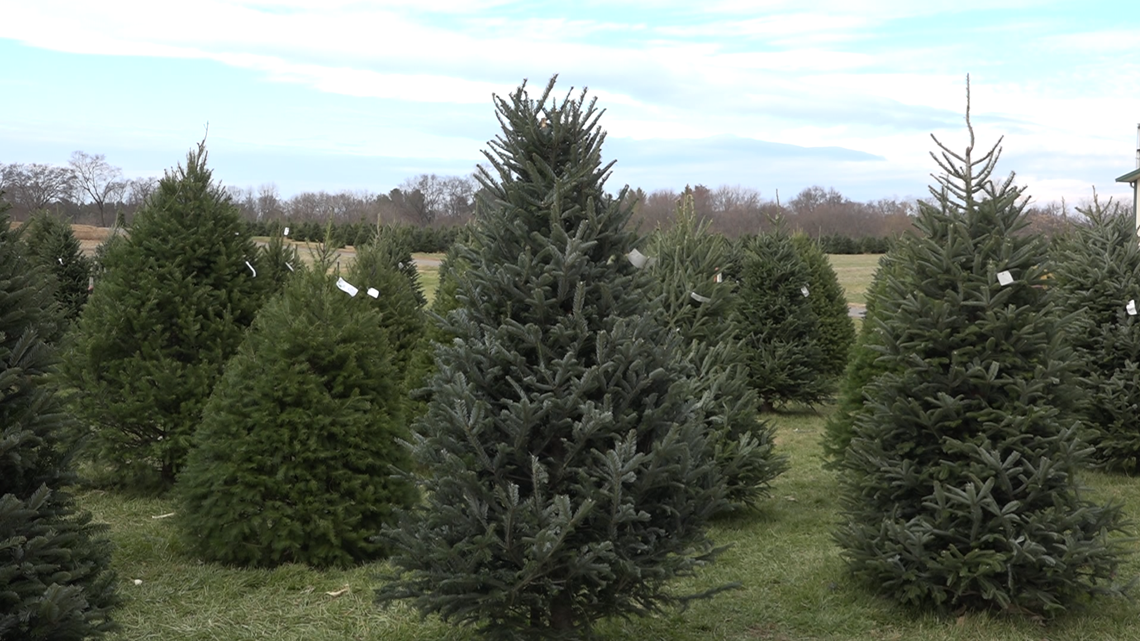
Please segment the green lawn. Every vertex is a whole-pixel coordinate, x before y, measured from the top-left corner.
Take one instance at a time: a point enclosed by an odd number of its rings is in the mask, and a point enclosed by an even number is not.
[[[866,303],[865,293],[871,282],[873,276],[878,267],[878,262],[881,257],[881,254],[857,254],[853,255],[831,254],[828,257],[845,292],[847,302],[862,305]]]

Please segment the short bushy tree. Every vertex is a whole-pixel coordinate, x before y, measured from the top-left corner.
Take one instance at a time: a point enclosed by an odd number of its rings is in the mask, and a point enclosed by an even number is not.
[[[743,251],[740,288],[735,313],[738,335],[743,339],[751,384],[761,399],[763,409],[769,411],[788,402],[816,403],[828,397],[832,390],[834,380],[826,375],[825,357],[819,338],[819,320],[810,300],[811,272],[798,254],[791,237],[780,224],[774,232],[758,236],[746,243]]]
[[[552,81],[536,101],[522,87],[507,99],[495,99],[503,132],[486,155],[492,168],[479,174],[485,193],[477,212],[476,251],[462,250],[470,268],[459,275],[458,308],[447,319],[455,340],[439,347],[427,416],[418,423],[414,449],[415,462],[427,473],[423,505],[403,515],[399,526],[385,531],[397,549],[391,560],[402,573],[382,588],[381,599],[409,598],[423,612],[466,624],[480,624],[489,635],[548,638],[582,635],[599,617],[645,614],[677,601],[667,582],[702,565],[712,550],[704,530],[708,518],[722,504],[724,488],[708,450],[704,421],[689,382],[679,335],[664,328],[648,303],[647,276],[624,257],[638,241],[625,227],[632,211],[602,189],[610,167],[601,163],[600,113],[584,98],[555,100]]]
[[[293,277],[283,293],[264,306],[237,354],[229,361],[205,408],[190,457],[176,487],[182,506],[177,515],[189,546],[204,559],[239,565],[270,566],[293,562],[321,566],[344,566],[383,555],[384,549],[375,536],[397,506],[407,506],[414,497],[414,486],[393,474],[407,464],[402,375],[393,362],[393,352],[378,304],[361,289],[354,297],[336,287],[334,276],[326,276],[323,264]]]
[[[678,331],[687,345],[685,356],[695,369],[694,388],[704,405],[708,431],[718,467],[725,479],[728,500],[734,504],[751,505],[767,491],[769,483],[787,468],[787,459],[774,453],[774,428],[758,418],[758,397],[748,382],[748,371],[741,343],[731,318],[738,272],[734,251],[726,238],[709,232],[710,221],[697,222],[691,194],[683,196],[672,226],[655,234],[647,250],[652,262],[648,269],[653,276],[651,296],[663,311],[666,326]]]
[[[843,373],[846,367],[850,350],[855,340],[855,327],[850,315],[845,293],[829,260],[817,241],[800,232],[791,237],[797,253],[807,268],[809,276],[808,285],[810,294],[808,299],[817,318],[817,342],[822,353],[821,374],[837,380]]]
[[[1095,448],[1095,458],[1110,469],[1133,474],[1140,472],[1140,316],[1136,315],[1140,300],[1140,257],[1135,218],[1131,212],[1110,209],[1094,198],[1091,208],[1080,211],[1088,217],[1089,225],[1077,225],[1058,241],[1051,270],[1053,277],[1050,284],[1058,294],[1058,303],[1063,310],[1073,314],[1063,325],[1069,343],[1075,351],[1084,394],[1079,410],[1089,431],[1088,437]]]
[[[255,277],[257,251],[235,207],[206,167],[206,152],[203,144],[188,154],[186,165],[166,174],[151,197],[137,215],[127,237],[117,239],[103,260],[103,273],[79,321],[71,349],[62,368],[74,390],[75,407],[90,430],[95,457],[121,481],[143,487],[170,487],[184,462],[204,404],[226,361],[235,351],[269,287]]]
[[[1063,345],[1059,317],[1047,290],[1045,245],[1040,238],[1016,233],[1027,224],[1013,177],[996,185],[991,179],[999,154],[997,145],[979,159],[973,155],[973,128],[968,148],[959,156],[941,145],[939,187],[931,190],[935,201],[921,206],[916,225],[922,236],[911,243],[902,275],[886,275],[880,320],[883,370],[867,391],[868,411],[858,414],[840,474],[843,520],[835,536],[851,572],[881,593],[905,603],[944,609],[998,609],[1054,615],[1094,594],[1118,591],[1113,581],[1122,549],[1109,535],[1121,527],[1119,507],[1096,505],[1084,497],[1075,477],[1089,456],[1072,413],[1071,352]]]
[[[66,443],[70,420],[53,390],[44,380],[56,356],[40,335],[55,332],[58,311],[42,269],[27,259],[11,233],[4,203],[0,205],[0,639],[35,641],[77,640],[98,636],[112,627],[111,611],[118,601],[109,565],[111,549],[102,527],[91,523],[91,516],[77,509],[67,489],[76,479]]]
[[[57,300],[67,321],[75,321],[86,302],[89,292],[89,280],[92,274],[92,261],[82,254],[81,247],[69,224],[60,218],[47,212],[39,212],[33,216],[21,230],[21,239],[27,246],[29,256],[46,267],[55,279]]]

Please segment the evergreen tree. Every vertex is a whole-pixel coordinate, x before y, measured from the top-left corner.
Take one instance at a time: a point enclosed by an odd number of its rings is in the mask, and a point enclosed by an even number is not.
[[[708,431],[714,448],[716,463],[725,479],[728,500],[735,504],[751,505],[766,492],[768,483],[787,468],[787,459],[774,453],[774,428],[757,418],[759,400],[749,384],[742,346],[731,319],[738,269],[730,243],[722,236],[708,232],[710,221],[697,222],[690,191],[683,196],[672,227],[654,235],[648,251],[653,260],[651,271],[654,277],[651,293],[663,311],[666,326],[678,330],[687,346],[686,357],[695,369],[694,388],[704,404]]]
[[[688,378],[679,335],[662,327],[647,298],[647,275],[624,258],[637,241],[625,228],[631,213],[623,194],[615,198],[602,191],[611,166],[601,164],[599,113],[585,98],[553,100],[553,80],[536,101],[522,87],[508,99],[495,98],[503,131],[486,154],[494,173],[482,168],[475,251],[460,248],[470,268],[459,277],[459,309],[448,316],[448,329],[458,338],[439,348],[428,413],[418,425],[413,457],[426,473],[423,505],[402,515],[399,527],[385,530],[397,549],[391,561],[403,573],[382,588],[381,599],[409,598],[424,613],[467,624],[481,624],[489,634],[547,639],[583,634],[598,618],[649,613],[680,599],[668,590],[668,581],[705,563],[712,551],[704,531],[708,517],[721,505],[724,488],[708,452],[703,419]]]
[[[257,266],[257,276],[267,298],[271,295],[283,290],[286,282],[290,279],[297,269],[303,267],[303,262],[298,253],[295,245],[287,242],[282,230],[275,225],[271,230],[268,241],[258,248],[257,262],[251,263]]]
[[[1077,368],[1085,393],[1079,410],[1090,432],[1087,436],[1096,447],[1095,458],[1110,469],[1133,474],[1140,471],[1140,323],[1136,314],[1140,301],[1140,247],[1137,242],[1136,221],[1131,212],[1120,211],[1112,212],[1094,197],[1092,207],[1080,211],[1088,217],[1090,225],[1077,226],[1059,241],[1053,262],[1051,284],[1057,293],[1059,307],[1074,315],[1063,325],[1068,342],[1075,351],[1079,364]]]
[[[840,382],[837,407],[827,420],[822,444],[825,456],[824,467],[834,469],[843,461],[847,447],[853,436],[856,417],[869,409],[865,404],[865,392],[876,378],[884,372],[885,362],[879,359],[884,346],[879,323],[883,320],[880,302],[887,293],[886,285],[888,276],[905,278],[904,266],[907,260],[905,256],[904,241],[899,240],[889,253],[880,258],[878,267],[866,294],[866,310],[857,342],[853,348],[846,371]]]
[[[774,232],[757,236],[746,244],[743,252],[741,281],[735,315],[739,335],[743,338],[751,385],[759,395],[765,412],[789,402],[815,403],[829,397],[833,381],[825,375],[825,357],[819,341],[819,321],[811,302],[811,274],[782,225],[778,224]]]
[[[65,443],[69,420],[54,392],[43,380],[56,357],[40,335],[54,332],[58,321],[51,287],[45,280],[45,273],[25,257],[10,230],[5,204],[0,203],[0,640],[51,641],[91,638],[112,628],[111,611],[118,601],[109,565],[110,545],[103,534],[104,528],[91,523],[90,515],[78,510],[67,489],[76,479]]]
[[[823,360],[820,370],[823,376],[838,379],[846,368],[850,350],[855,340],[855,327],[850,315],[844,291],[828,258],[817,241],[799,232],[791,237],[797,254],[807,267],[809,275],[808,286],[810,294],[808,299],[818,320],[817,331],[817,342],[822,352]]]
[[[204,559],[240,565],[271,566],[293,562],[321,566],[345,566],[384,554],[374,534],[391,518],[393,507],[409,505],[415,496],[412,484],[392,476],[394,469],[407,468],[407,453],[401,442],[407,439],[401,379],[380,308],[388,298],[373,301],[362,289],[354,297],[338,289],[322,263],[291,279],[282,295],[271,300],[260,312],[239,352],[228,363],[206,406],[193,450],[176,486],[182,505],[177,517],[191,548]]]
[[[28,254],[40,264],[45,265],[56,281],[56,298],[62,309],[66,321],[75,321],[86,301],[89,293],[89,280],[92,274],[92,261],[82,254],[80,244],[67,222],[47,212],[39,212],[33,216],[21,230],[21,237],[28,249]]]
[[[186,166],[167,173],[135,219],[128,236],[115,241],[102,262],[106,271],[98,283],[77,326],[71,351],[62,368],[75,392],[76,408],[92,432],[95,459],[112,470],[117,480],[141,487],[169,487],[183,464],[203,406],[227,359],[234,353],[271,283],[255,278],[257,252],[238,211],[206,167],[204,143],[188,154]]]
[[[1093,594],[1119,591],[1112,583],[1121,555],[1120,544],[1107,536],[1121,527],[1119,507],[1097,505],[1084,498],[1075,477],[1088,455],[1071,414],[1070,351],[1062,344],[1060,320],[1046,288],[1045,246],[1041,238],[1017,233],[1026,226],[1019,188],[1012,186],[1013,176],[998,185],[990,180],[1000,153],[997,145],[980,158],[974,158],[972,126],[969,145],[962,156],[941,147],[939,189],[931,189],[936,202],[922,205],[915,225],[923,237],[913,240],[902,275],[887,274],[880,321],[883,372],[867,390],[867,411],[857,416],[841,474],[843,521],[835,536],[853,575],[900,602],[947,609],[988,608],[1054,615]]]

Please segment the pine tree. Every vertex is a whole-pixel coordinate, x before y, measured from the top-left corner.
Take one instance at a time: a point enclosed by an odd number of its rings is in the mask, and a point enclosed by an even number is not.
[[[80,244],[68,223],[47,212],[39,212],[33,216],[21,230],[21,238],[28,248],[28,255],[47,268],[56,280],[56,299],[60,304],[66,321],[75,321],[89,296],[89,280],[92,274],[92,261],[82,254]]]
[[[322,263],[292,278],[281,296],[273,298],[261,311],[237,354],[229,361],[206,406],[186,468],[178,480],[177,490],[182,506],[177,515],[189,547],[206,560],[242,565],[273,566],[285,563],[304,563],[316,566],[345,566],[384,555],[384,549],[374,536],[396,508],[409,505],[415,496],[412,484],[393,477],[393,470],[407,467],[407,453],[401,442],[407,439],[401,372],[395,364],[381,309],[388,298],[374,300],[361,288],[354,297],[338,288]]]
[[[76,481],[66,443],[69,419],[45,378],[56,356],[40,335],[55,332],[57,308],[43,270],[25,257],[10,230],[5,205],[0,203],[0,639],[57,641],[95,637],[112,628],[111,611],[118,601],[114,587],[114,576],[109,569],[110,544],[103,534],[105,528],[91,523],[91,516],[77,509],[67,487]]]
[[[1119,591],[1112,583],[1123,548],[1107,535],[1121,528],[1119,507],[1097,505],[1084,498],[1075,477],[1089,453],[1078,437],[1079,423],[1072,419],[1071,353],[1062,343],[1059,317],[1047,291],[1044,241],[1018,232],[1026,227],[1020,188],[1012,186],[1013,176],[997,185],[990,180],[1000,153],[997,145],[979,159],[973,156],[974,137],[967,110],[970,144],[960,156],[938,143],[943,154],[935,157],[943,171],[932,204],[922,204],[916,224],[922,236],[911,243],[902,275],[887,275],[881,320],[883,372],[867,391],[868,411],[857,416],[841,474],[842,524],[835,535],[851,573],[880,592],[904,603],[947,609],[988,608],[1054,615],[1094,594]]]
[[[1140,249],[1138,245],[1135,219],[1131,212],[1111,210],[1094,197],[1091,208],[1080,210],[1090,220],[1088,225],[1077,226],[1059,241],[1052,267],[1052,286],[1058,294],[1058,304],[1065,311],[1073,314],[1063,325],[1068,342],[1074,349],[1078,362],[1077,372],[1085,393],[1079,410],[1090,432],[1087,436],[1096,448],[1094,457],[1107,468],[1132,474],[1140,472],[1140,323],[1136,314],[1140,301]]]
[[[740,288],[735,313],[738,335],[743,337],[751,384],[759,396],[766,412],[789,402],[816,403],[828,397],[834,383],[825,374],[824,354],[819,341],[819,320],[809,299],[811,274],[806,264],[801,260],[791,238],[779,223],[774,232],[757,236],[744,247]]]
[[[827,420],[822,445],[825,456],[824,468],[835,469],[844,459],[846,450],[853,436],[856,417],[869,410],[865,403],[865,393],[876,378],[884,372],[885,363],[879,359],[883,350],[882,333],[880,329],[882,301],[887,294],[887,277],[905,278],[904,266],[908,260],[905,256],[904,241],[900,239],[889,252],[880,259],[877,270],[865,295],[866,303],[865,314],[856,343],[853,347],[847,368],[840,382],[837,407]]]
[[[734,504],[753,505],[767,490],[768,484],[788,467],[786,458],[774,452],[774,428],[758,418],[758,397],[749,384],[742,346],[731,319],[738,269],[730,243],[722,236],[709,232],[710,221],[697,222],[690,191],[683,196],[672,226],[656,234],[648,247],[653,277],[651,292],[663,311],[666,326],[678,330],[687,346],[685,355],[695,370],[695,390],[706,406],[707,429],[714,447],[716,463],[726,482],[727,499]]]
[[[721,504],[724,489],[709,454],[702,418],[688,379],[679,337],[663,328],[649,305],[646,272],[636,270],[625,257],[637,240],[625,227],[631,213],[622,194],[615,198],[602,191],[611,166],[601,164],[600,112],[585,97],[553,99],[553,80],[537,100],[530,99],[525,84],[508,99],[495,98],[503,131],[486,154],[492,168],[478,174],[485,191],[477,212],[476,252],[460,248],[470,267],[459,278],[459,308],[447,318],[454,342],[439,347],[428,413],[418,425],[414,449],[415,463],[429,474],[424,483],[425,502],[385,533],[397,547],[391,561],[402,573],[381,589],[382,600],[409,598],[422,611],[465,624],[480,624],[488,634],[546,639],[587,633],[592,622],[602,617],[646,614],[681,599],[668,590],[668,580],[706,563],[712,550],[705,534],[705,522]]]
[[[842,375],[846,367],[850,350],[855,340],[855,327],[850,315],[844,291],[828,258],[817,241],[802,233],[791,236],[797,254],[807,267],[809,275],[808,286],[810,295],[808,299],[818,320],[816,340],[822,352],[823,359],[821,370],[823,376],[836,379]]]
[[[114,242],[103,262],[105,273],[97,284],[78,325],[73,346],[62,368],[75,392],[76,409],[91,431],[96,460],[111,470],[118,481],[142,487],[169,487],[183,464],[203,406],[226,361],[234,353],[271,284],[255,278],[257,252],[238,211],[206,167],[206,150],[203,143],[188,154],[186,165],[167,173],[135,219],[128,236]]]

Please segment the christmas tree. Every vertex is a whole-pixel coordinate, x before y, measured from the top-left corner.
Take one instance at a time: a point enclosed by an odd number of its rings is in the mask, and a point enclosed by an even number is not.
[[[5,205],[0,203],[0,639],[43,641],[82,639],[98,636],[112,627],[110,612],[117,602],[113,574],[109,571],[110,545],[103,534],[104,528],[91,523],[89,515],[77,510],[67,489],[76,479],[65,443],[70,421],[53,390],[44,380],[56,356],[40,335],[54,332],[59,320],[51,289],[41,268],[26,258],[10,230]]]
[[[397,506],[407,506],[415,496],[412,484],[393,477],[394,470],[407,466],[402,372],[393,361],[393,352],[380,310],[386,299],[375,301],[361,288],[351,295],[352,283],[325,275],[326,263],[293,277],[282,294],[263,307],[240,350],[229,362],[207,405],[186,467],[176,486],[183,506],[177,515],[190,547],[204,559],[239,565],[272,566],[292,562],[320,566],[344,566],[383,555],[384,549],[374,536]]]
[[[88,298],[92,264],[91,260],[82,254],[80,244],[67,222],[46,212],[39,212],[31,218],[21,230],[21,238],[28,248],[28,255],[47,268],[54,277],[56,284],[56,299],[60,304],[65,320],[72,321],[77,318]]]
[[[751,385],[761,399],[763,410],[770,411],[789,402],[815,403],[827,398],[833,388],[833,378],[826,374],[827,367],[819,335],[819,319],[810,300],[811,288],[812,273],[800,257],[790,236],[780,223],[774,232],[758,236],[746,244],[743,254],[741,280],[735,314],[738,335],[743,338]]]
[[[991,178],[1000,153],[997,145],[979,158],[973,154],[974,134],[970,126],[970,143],[961,155],[941,145],[939,187],[930,189],[935,202],[922,205],[916,224],[922,235],[910,243],[900,275],[886,275],[880,321],[883,370],[866,391],[867,411],[857,414],[841,472],[842,524],[835,535],[851,572],[879,592],[904,603],[944,609],[996,609],[1054,615],[1094,594],[1118,591],[1112,582],[1122,549],[1108,534],[1120,529],[1120,509],[1094,504],[1085,498],[1076,478],[1089,453],[1079,438],[1080,424],[1072,418],[1071,352],[1064,346],[1058,314],[1046,288],[1046,250],[1041,238],[1017,233],[1026,226],[1020,189],[1009,179],[996,184]]]
[[[543,639],[584,634],[599,617],[646,614],[681,599],[668,590],[668,581],[705,563],[713,550],[704,532],[707,519],[722,505],[724,489],[705,440],[705,422],[689,379],[680,336],[662,327],[647,292],[648,277],[626,258],[638,240],[625,228],[631,213],[622,194],[614,198],[602,189],[611,167],[601,163],[600,113],[586,97],[554,99],[552,80],[536,101],[521,87],[507,99],[495,98],[503,131],[486,154],[491,167],[478,173],[484,189],[477,215],[475,251],[461,248],[469,268],[457,275],[459,308],[447,317],[455,341],[439,347],[427,415],[418,423],[413,457],[426,474],[423,505],[404,514],[398,527],[385,532],[396,548],[391,561],[402,573],[381,589],[382,600],[409,598],[421,611],[466,624],[478,624],[489,634]]]
[[[822,352],[821,372],[824,377],[836,379],[842,375],[846,367],[850,350],[855,340],[855,327],[850,315],[844,291],[828,258],[817,241],[802,233],[797,233],[791,237],[797,254],[808,269],[809,277],[807,285],[809,293],[808,299],[817,318],[817,342]]]
[[[211,179],[204,143],[188,154],[187,164],[167,173],[134,220],[129,236],[116,240],[103,259],[103,273],[76,328],[74,344],[61,367],[74,391],[77,411],[90,429],[96,461],[109,468],[118,481],[142,487],[169,488],[183,464],[204,405],[226,361],[235,351],[272,284],[257,279],[257,250],[228,195]]]
[[[1089,208],[1080,210],[1089,219],[1089,224],[1077,226],[1058,242],[1052,265],[1052,281],[1061,309],[1073,315],[1062,325],[1079,363],[1076,370],[1084,392],[1079,411],[1089,431],[1088,438],[1096,448],[1095,458],[1109,469],[1135,474],[1140,470],[1140,323],[1137,315],[1140,304],[1140,258],[1135,219],[1131,212],[1112,210],[1095,199]]]
[[[787,468],[786,458],[774,453],[774,429],[757,417],[759,401],[748,380],[744,351],[731,319],[738,269],[730,242],[722,236],[708,232],[710,221],[697,222],[691,192],[687,192],[682,198],[672,227],[656,234],[648,248],[650,271],[654,277],[651,292],[663,311],[666,325],[679,332],[687,346],[685,356],[696,370],[695,389],[702,400],[718,467],[725,478],[728,500],[734,504],[751,505],[766,492],[768,483]]]

